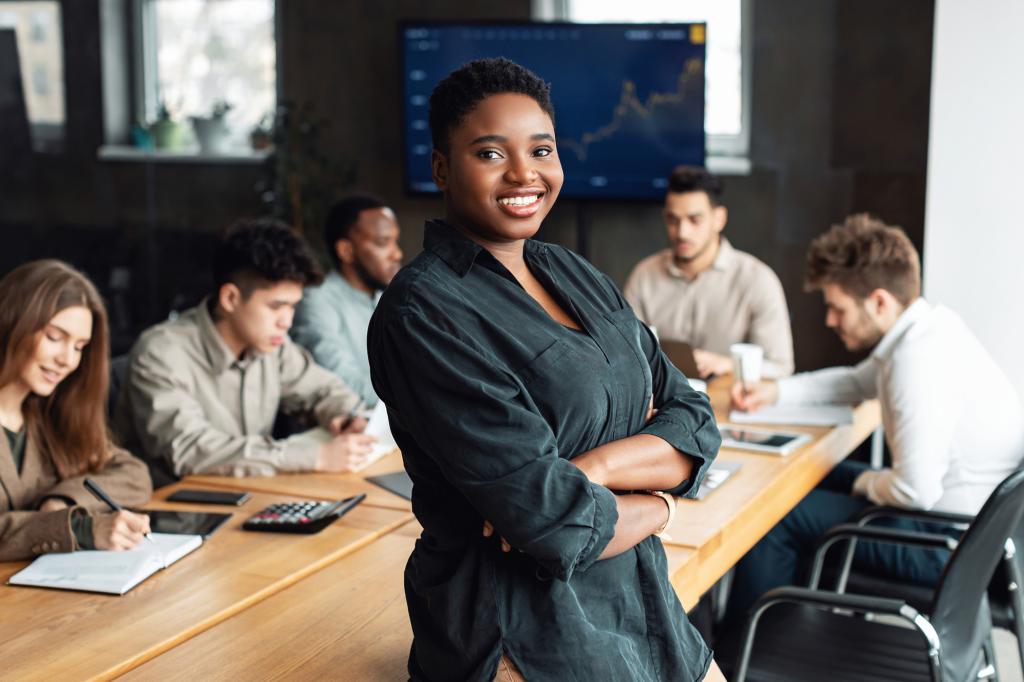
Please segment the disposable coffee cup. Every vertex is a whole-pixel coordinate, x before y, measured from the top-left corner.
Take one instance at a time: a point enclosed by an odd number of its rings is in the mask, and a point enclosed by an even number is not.
[[[734,380],[745,385],[753,384],[761,381],[763,372],[764,356],[763,348],[759,345],[746,343],[738,343],[730,345],[730,352],[733,364]]]

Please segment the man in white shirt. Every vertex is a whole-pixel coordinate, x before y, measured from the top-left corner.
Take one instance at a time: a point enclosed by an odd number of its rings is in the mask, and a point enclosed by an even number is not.
[[[885,436],[892,455],[892,467],[875,471],[854,462],[843,462],[747,554],[738,566],[729,613],[739,617],[762,592],[783,584],[796,584],[821,534],[872,504],[975,514],[1000,481],[1020,466],[1024,450],[1024,411],[1014,388],[960,317],[947,308],[931,305],[920,296],[920,266],[917,252],[904,233],[865,214],[852,216],[812,242],[808,255],[807,289],[821,289],[827,308],[826,322],[850,350],[872,350],[870,356],[855,367],[830,368],[751,386],[734,385],[731,397],[736,408],[750,411],[769,404],[857,403],[874,397],[880,400]],[[936,583],[947,555],[939,550],[910,549],[898,545],[860,542],[855,557],[856,568],[922,584]],[[935,531],[934,525],[901,521],[899,527]]]

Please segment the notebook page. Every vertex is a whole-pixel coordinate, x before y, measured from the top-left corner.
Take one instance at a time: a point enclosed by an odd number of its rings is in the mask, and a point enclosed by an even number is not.
[[[201,546],[202,538],[196,535],[174,535],[153,533],[153,543],[144,541],[131,550],[118,552],[98,550],[48,554],[40,556],[27,567],[10,578],[9,584],[35,586],[118,594],[123,594],[156,572]]]

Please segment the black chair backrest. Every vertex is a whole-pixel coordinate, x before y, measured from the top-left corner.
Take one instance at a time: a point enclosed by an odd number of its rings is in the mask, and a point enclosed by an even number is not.
[[[130,359],[129,355],[121,355],[112,358],[110,364],[110,378],[107,409],[108,419],[112,419],[118,404],[122,387],[126,378]]]
[[[940,579],[930,619],[942,642],[944,679],[965,680],[977,658],[986,629],[978,626],[989,618],[986,590],[996,567],[1002,558],[1006,539],[1014,533],[1024,512],[1024,470],[1017,470],[998,485],[961,539],[957,548],[948,562]]]

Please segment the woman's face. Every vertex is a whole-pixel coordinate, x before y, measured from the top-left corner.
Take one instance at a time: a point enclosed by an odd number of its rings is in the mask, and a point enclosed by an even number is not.
[[[84,349],[91,340],[93,317],[89,309],[82,306],[73,306],[60,311],[50,321],[37,335],[34,353],[22,370],[20,377],[21,383],[33,393],[44,397],[52,394],[58,384],[79,366]]]
[[[505,93],[485,97],[450,134],[449,152],[446,156],[435,150],[433,158],[434,181],[445,192],[449,220],[486,241],[500,243],[530,238],[535,234],[556,200],[563,182],[563,173],[557,153],[553,122],[532,97],[520,94]]]

